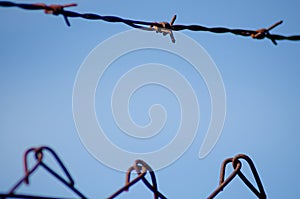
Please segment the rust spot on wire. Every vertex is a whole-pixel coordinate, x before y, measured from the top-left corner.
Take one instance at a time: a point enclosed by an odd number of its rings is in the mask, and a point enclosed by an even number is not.
[[[67,17],[68,16],[63,14],[63,9],[67,7],[73,7],[78,5],[74,3],[70,4],[60,5],[57,5],[55,4],[47,6],[48,5],[41,3],[43,4],[34,4],[32,5],[40,6],[44,8],[44,12],[47,14],[51,14],[56,15],[62,14],[67,25],[68,26],[70,26],[70,23]]]
[[[274,24],[268,28],[267,29],[263,28],[258,30],[256,30],[256,33],[252,33],[251,36],[252,38],[257,39],[263,39],[267,37],[268,38],[272,41],[274,45],[277,45],[277,42],[276,41],[270,33],[269,31],[281,24],[283,23],[282,19],[281,21],[279,21]]]
[[[76,6],[77,4],[56,5],[36,4],[29,4],[15,3],[7,1],[0,1],[0,7],[18,7],[23,9],[32,10],[44,10],[48,14],[59,15],[63,16],[67,25],[70,26],[69,18],[73,17],[82,18],[90,20],[100,20],[112,23],[122,23],[134,28],[138,28],[138,29],[155,31],[164,35],[170,35],[172,41],[174,44],[175,40],[172,31],[191,30],[189,31],[203,31],[221,34],[222,33],[229,33],[233,34],[247,37],[251,37],[254,39],[271,39],[272,43],[276,45],[278,40],[300,41],[300,35],[287,36],[281,35],[271,34],[269,31],[282,23],[282,21],[277,22],[272,26],[266,29],[251,30],[243,29],[233,29],[222,27],[207,27],[199,25],[173,25],[176,18],[175,14],[170,23],[166,22],[158,22],[160,23],[152,22],[142,21],[126,19],[120,17],[114,16],[102,16],[97,14],[87,13],[79,13],[71,11],[66,11],[64,8]]]
[[[25,184],[29,184],[29,176],[41,163],[43,158],[43,154],[41,153],[40,153],[35,157],[37,157],[37,161],[35,165],[34,165],[32,169],[28,169],[28,163],[27,158],[28,160],[28,156],[31,152],[35,152],[36,148],[31,148],[26,151],[25,151],[23,160],[24,162],[24,166],[25,178],[24,180]]]
[[[175,15],[174,15],[171,20],[169,24],[169,22],[160,22],[158,23],[156,22],[150,25],[150,28],[144,30],[153,30],[157,32],[155,33],[161,33],[165,36],[166,35],[170,35],[171,40],[174,44],[175,42],[175,38],[172,31],[172,27],[175,21],[177,16]]]

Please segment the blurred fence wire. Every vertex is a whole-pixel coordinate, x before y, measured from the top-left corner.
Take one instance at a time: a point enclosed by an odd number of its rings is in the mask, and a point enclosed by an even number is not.
[[[29,186],[29,178],[40,168],[45,169],[48,173],[65,186],[81,199],[89,198],[75,187],[75,182],[71,176],[71,175],[59,157],[54,151],[54,150],[46,146],[40,146],[42,147],[30,148],[25,151],[23,160],[24,162],[24,176],[6,193],[0,193],[0,199],[12,198],[35,199],[64,199],[61,197],[53,197],[37,195],[21,194],[16,193],[17,189],[24,183]],[[251,158],[243,154],[239,154],[234,157],[225,159],[222,164],[221,168],[219,186],[209,195],[207,199],[214,199],[237,175],[254,194],[258,199],[266,199],[267,197],[255,166]],[[158,190],[158,183],[154,172],[150,166],[144,160],[136,160],[132,166],[128,169],[126,174],[125,185],[107,198],[111,199],[115,198],[125,191],[129,191],[129,188],[141,180],[146,187],[153,193],[154,199],[167,199],[167,197]],[[249,166],[256,184],[254,186],[245,175],[241,169],[242,167],[242,162],[246,162]],[[52,157],[61,169],[63,176],[51,168],[51,165],[45,161],[45,156]],[[232,163],[233,169],[232,173],[225,178],[225,174],[226,166],[230,163]],[[132,171],[136,171],[137,175],[134,179],[130,179]],[[30,158],[31,159],[33,166],[30,168],[28,163]],[[151,182],[145,177],[149,172]]]
[[[172,42],[175,43],[175,39],[172,31],[190,30],[191,31],[203,31],[215,33],[229,33],[233,34],[247,37],[251,37],[254,39],[267,39],[271,40],[273,44],[277,45],[277,41],[281,40],[300,41],[300,35],[284,36],[285,35],[271,34],[270,32],[271,30],[281,24],[284,21],[279,21],[274,24],[268,28],[263,28],[255,30],[239,29],[232,29],[224,27],[207,27],[199,25],[178,25],[174,24],[176,19],[176,15],[174,15],[170,22],[151,22],[134,20],[126,19],[120,17],[114,16],[102,16],[97,14],[89,13],[79,13],[65,10],[65,8],[76,6],[78,4],[54,5],[47,5],[42,3],[34,4],[17,3],[6,1],[0,1],[0,7],[17,7],[28,10],[44,10],[45,14],[62,15],[67,25],[70,26],[69,18],[82,18],[90,20],[100,20],[112,23],[122,23],[134,28],[150,31],[154,31],[158,33],[162,33],[164,35],[170,35]]]
[[[257,171],[253,162],[250,157],[244,154],[239,154],[232,158],[228,158],[223,161],[221,168],[220,176],[219,185],[216,189],[208,198],[208,199],[212,199],[224,189],[233,179],[234,178],[238,175],[248,188],[260,199],[266,199],[267,197]],[[248,164],[250,168],[257,186],[258,190],[256,188],[248,179],[243,173],[241,169],[242,167],[242,162],[239,160],[245,160]],[[228,163],[232,163],[233,169],[234,169],[232,173],[225,179],[225,173],[226,167]]]

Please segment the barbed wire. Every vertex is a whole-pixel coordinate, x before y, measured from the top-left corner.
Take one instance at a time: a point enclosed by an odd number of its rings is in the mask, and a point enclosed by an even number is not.
[[[175,43],[175,39],[172,31],[180,31],[184,30],[209,32],[221,34],[224,33],[230,33],[236,35],[248,37],[252,37],[254,39],[267,39],[271,40],[274,45],[277,45],[277,41],[281,40],[300,41],[300,35],[287,36],[275,34],[271,34],[270,31],[282,23],[284,21],[279,21],[274,24],[268,28],[262,28],[257,30],[237,29],[232,29],[224,27],[207,27],[199,25],[175,25],[176,15],[174,15],[170,22],[151,22],[134,20],[126,19],[120,17],[114,16],[102,16],[97,14],[89,13],[79,13],[71,11],[64,10],[64,8],[78,6],[74,2],[73,4],[57,5],[47,5],[42,3],[34,4],[17,3],[6,1],[0,1],[0,7],[17,7],[28,10],[44,10],[45,14],[62,15],[67,25],[67,26],[71,26],[68,18],[81,18],[91,20],[99,20],[108,22],[113,23],[122,23],[134,28],[150,31],[154,31],[158,33],[162,33],[164,35],[169,35],[173,43]]]

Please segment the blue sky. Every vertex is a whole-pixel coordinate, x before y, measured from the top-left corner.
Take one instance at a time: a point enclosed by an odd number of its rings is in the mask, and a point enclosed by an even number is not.
[[[223,160],[239,153],[245,153],[252,158],[257,168],[266,191],[268,198],[297,198],[299,194],[297,189],[300,162],[298,155],[300,141],[299,130],[300,95],[299,90],[299,62],[300,42],[279,41],[277,47],[267,40],[260,41],[228,34],[182,31],[205,48],[216,64],[223,79],[227,98],[227,108],[225,124],[220,138],[215,147],[205,159],[198,159],[198,152],[210,119],[210,99],[203,80],[189,68],[182,71],[194,86],[199,102],[201,117],[198,133],[192,145],[181,158],[168,167],[156,172],[160,191],[170,198],[205,198],[217,187],[220,167]],[[125,174],[106,167],[89,154],[81,142],[74,123],[72,109],[72,92],[77,73],[84,59],[97,45],[113,35],[131,29],[124,25],[78,19],[70,19],[71,27],[65,25],[62,17],[46,15],[41,11],[28,11],[15,8],[0,8],[0,93],[0,157],[1,161],[0,182],[0,192],[5,192],[23,175],[22,156],[26,149],[33,146],[47,145],[53,148],[61,157],[74,178],[77,187],[90,198],[106,198],[124,184]],[[232,1],[221,2],[207,1],[187,1],[175,3],[171,1],[118,1],[78,1],[79,6],[71,9],[80,12],[89,12],[150,21],[168,21],[177,13],[176,24],[199,24],[211,27],[216,26],[251,29],[267,27],[280,20],[284,20],[283,24],[271,32],[285,35],[300,34],[299,19],[299,1],[279,2],[254,0],[250,2]],[[178,109],[176,101],[170,92],[152,86],[133,96],[130,108],[137,123],[147,124],[148,120],[145,113],[150,105],[158,102],[165,105],[169,116],[166,125],[167,133],[178,126]],[[23,186],[18,192],[61,196],[73,196],[44,171],[38,171],[32,178],[30,186]],[[174,69],[183,63],[158,52],[144,51],[136,61],[132,53],[122,61],[129,65],[133,59],[132,65],[159,60],[164,64],[174,65]],[[256,198],[237,178],[216,198]],[[151,194],[141,183],[118,198],[150,198]],[[160,140],[139,149],[133,144],[116,140],[117,143],[134,151],[149,149],[162,146],[172,134],[168,134]],[[111,114],[107,108],[96,104],[97,113],[108,129],[117,129],[111,121]],[[116,63],[106,75],[107,80],[113,79],[119,71]],[[110,92],[111,84],[103,88],[106,92]],[[59,3],[52,1],[43,1],[48,4]],[[102,100],[97,90],[96,99]],[[115,139],[117,135],[112,133],[110,138]],[[100,112],[104,107],[106,115]],[[61,3],[73,3],[68,0]],[[246,173],[249,168],[243,166]],[[149,99],[143,104],[145,98]]]

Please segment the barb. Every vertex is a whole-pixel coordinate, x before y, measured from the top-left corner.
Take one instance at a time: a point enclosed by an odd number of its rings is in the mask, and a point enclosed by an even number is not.
[[[238,154],[233,158],[229,158],[223,161],[221,168],[219,185],[216,189],[208,198],[208,199],[212,199],[224,189],[224,187],[228,185],[233,179],[237,174],[241,179],[254,194],[260,199],[266,199],[267,197],[260,179],[257,171],[251,158],[246,155],[242,154]],[[257,184],[259,190],[256,189],[253,185],[246,177],[242,172],[241,170],[242,164],[240,160],[241,159],[242,159],[246,161],[249,165],[254,177]],[[234,170],[224,181],[225,175],[226,165],[231,162],[234,169]]]
[[[126,19],[115,16],[102,16],[97,14],[85,13],[83,14],[71,11],[64,10],[64,8],[69,7],[77,6],[77,4],[56,5],[36,4],[27,4],[15,3],[7,1],[0,1],[0,7],[18,7],[23,9],[32,10],[44,10],[45,14],[62,15],[67,25],[70,26],[69,17],[77,17],[90,20],[100,20],[112,23],[122,23],[134,28],[140,29],[144,30],[155,31],[164,35],[170,35],[172,41],[174,44],[175,39],[172,31],[180,31],[184,30],[197,31],[202,31],[216,33],[220,34],[223,33],[230,33],[236,35],[248,37],[252,37],[254,39],[270,39],[275,46],[278,40],[300,41],[300,35],[287,36],[274,34],[271,34],[270,31],[282,23],[282,21],[280,21],[268,28],[264,28],[256,30],[235,29],[231,29],[223,27],[214,27],[212,28],[199,25],[174,25],[176,17],[175,14],[170,23],[166,22],[151,22],[141,21]]]
[[[139,181],[142,180],[147,187],[154,193],[154,199],[159,199],[157,198],[166,199],[166,198],[163,194],[158,191],[157,183],[155,175],[152,169],[147,163],[142,160],[136,160],[133,166],[131,166],[128,170],[126,174],[126,178],[125,185],[109,197],[108,198],[108,199],[112,199],[119,195],[120,194],[125,191],[128,191],[130,187]],[[136,178],[131,181],[130,182],[130,177],[131,173],[134,169],[138,175]],[[147,171],[150,173],[152,184],[145,178]]]
[[[172,18],[170,23],[166,22],[155,22],[155,24],[151,24],[149,28],[145,28],[144,30],[155,31],[157,33],[161,33],[165,36],[166,35],[170,35],[171,40],[174,44],[175,42],[175,38],[172,31],[171,27],[172,27],[175,21],[177,16],[175,15],[174,14],[173,18]],[[156,24],[159,24],[163,27],[161,27]]]

